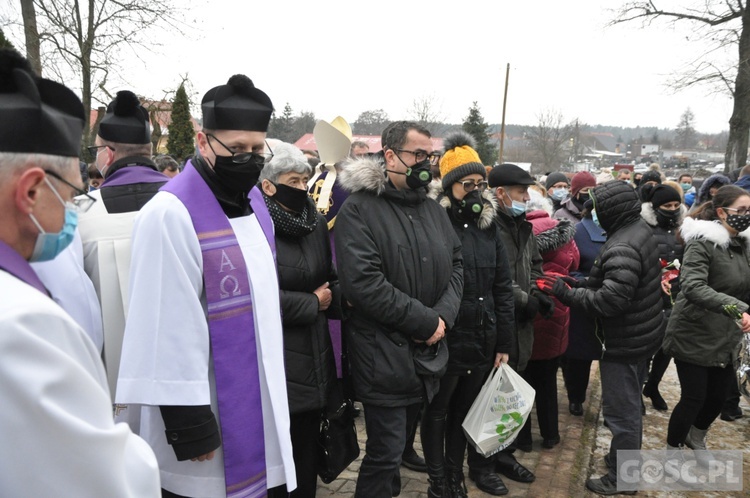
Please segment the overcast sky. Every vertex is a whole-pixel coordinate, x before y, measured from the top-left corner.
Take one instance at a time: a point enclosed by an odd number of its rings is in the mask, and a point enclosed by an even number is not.
[[[686,42],[687,32],[659,23],[643,29],[637,24],[607,28],[606,23],[621,0],[453,1],[380,0],[376,2],[277,0],[242,2],[238,0],[214,0],[193,5],[187,14],[184,33],[153,33],[164,44],[155,54],[142,54],[143,62],[126,53],[123,87],[155,99],[179,83],[179,75],[187,73],[199,100],[208,89],[224,82],[234,73],[245,73],[271,97],[279,113],[287,101],[295,112],[312,111],[318,119],[332,120],[337,114],[352,122],[365,110],[384,109],[391,119],[405,119],[416,99],[431,99],[438,115],[455,124],[464,120],[473,101],[477,101],[486,122],[501,122],[506,64],[511,64],[506,123],[533,125],[543,110],[559,110],[568,121],[577,118],[584,124],[675,128],[684,110],[692,108],[697,131],[715,133],[726,129],[731,112],[731,99],[703,87],[677,93],[664,86],[670,76],[703,51],[701,44]],[[0,0],[10,14],[17,9],[15,0]],[[666,0],[665,4],[689,4],[695,0]]]

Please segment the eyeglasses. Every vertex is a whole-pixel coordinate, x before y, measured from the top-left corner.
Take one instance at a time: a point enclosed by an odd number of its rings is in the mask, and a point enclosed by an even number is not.
[[[480,192],[484,192],[488,186],[488,181],[482,181],[476,182],[469,180],[460,182],[458,182],[462,185],[465,192],[470,192],[476,189]]]
[[[96,202],[96,199],[91,196],[84,190],[79,188],[65,180],[60,175],[53,171],[49,170],[44,170],[46,174],[68,186],[74,191],[75,197],[69,202],[64,201],[59,194],[54,188],[52,190],[61,202],[67,207],[74,210],[79,213],[84,213],[89,210],[92,205]]]
[[[90,155],[94,158],[97,156],[99,149],[104,148],[110,148],[113,152],[116,150],[111,147],[107,145],[101,145],[99,146],[88,146],[86,147]]]
[[[259,152],[236,152],[221,142],[218,138],[211,134],[206,134],[206,137],[214,140],[227,150],[231,154],[232,162],[236,164],[244,164],[251,160],[253,157],[262,158],[264,164],[266,164],[272,159],[274,155],[267,141],[264,141],[267,151]],[[209,141],[207,143],[216,156],[216,154]]]
[[[735,208],[725,207],[727,208],[722,208],[726,210],[736,211],[738,215],[743,215],[750,214],[750,208]]]
[[[418,150],[414,151],[403,149],[392,149],[396,152],[405,152],[414,155],[416,162],[421,162],[429,158],[430,165],[436,165],[441,157],[441,154],[436,152],[429,153],[422,150]]]

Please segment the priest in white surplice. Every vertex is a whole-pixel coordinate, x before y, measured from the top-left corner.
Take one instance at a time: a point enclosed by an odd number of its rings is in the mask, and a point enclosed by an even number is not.
[[[122,89],[108,106],[107,111],[99,125],[94,146],[88,148],[95,159],[94,163],[104,177],[104,181],[98,190],[91,192],[91,196],[98,200],[92,208],[80,217],[79,226],[83,247],[83,265],[93,284],[100,302],[103,322],[103,356],[111,393],[115,395],[120,356],[128,306],[127,300],[131,251],[131,237],[135,215],[169,179],[159,171],[156,165],[151,159],[152,147],[149,114],[132,91]]]
[[[227,83],[209,90],[202,100],[203,130],[196,135],[199,152],[137,215],[133,235],[129,305],[116,398],[122,416],[131,421],[138,420],[140,434],[153,446],[160,464],[164,497],[274,496],[274,488],[285,484],[290,491],[296,486],[289,429],[278,284],[272,221],[256,184],[265,159],[271,154],[264,141],[273,108],[270,99],[245,76],[235,75]]]
[[[3,405],[0,414],[0,493],[4,497],[98,497],[157,498],[160,494],[159,472],[153,450],[124,424],[114,425],[106,377],[97,348],[81,327],[54,301],[28,262],[51,261],[72,242],[78,214],[91,206],[92,199],[73,197],[83,193],[77,158],[84,119],[83,105],[71,90],[56,82],[35,77],[27,61],[13,50],[0,49],[0,224],[0,395]]]

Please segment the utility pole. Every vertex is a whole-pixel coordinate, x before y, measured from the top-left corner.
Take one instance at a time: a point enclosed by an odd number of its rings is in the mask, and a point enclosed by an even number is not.
[[[506,113],[507,97],[509,77],[509,71],[510,67],[509,62],[506,67],[506,74],[504,94],[502,116],[500,136],[500,146],[499,150],[498,159],[499,164],[503,163],[504,140],[505,132],[505,117]]]

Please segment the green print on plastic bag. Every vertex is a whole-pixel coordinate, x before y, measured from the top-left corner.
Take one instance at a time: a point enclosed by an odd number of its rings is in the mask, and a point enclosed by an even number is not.
[[[512,434],[520,429],[523,423],[523,416],[518,412],[510,412],[502,415],[496,428],[496,431],[500,436],[499,440],[502,442],[512,435]]]
[[[497,413],[502,413],[495,430],[500,436],[499,441],[502,442],[506,440],[514,433],[519,430],[524,423],[523,416],[518,410],[522,409],[526,404],[520,393],[516,392],[497,394],[494,399],[494,406],[491,407],[491,411]]]

